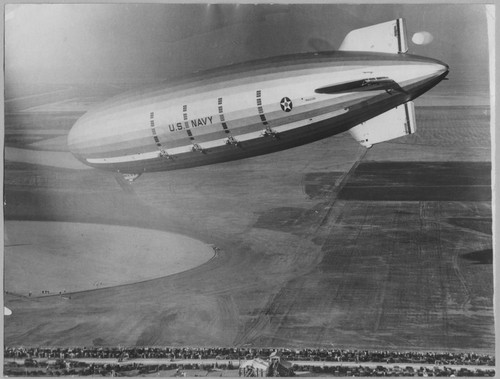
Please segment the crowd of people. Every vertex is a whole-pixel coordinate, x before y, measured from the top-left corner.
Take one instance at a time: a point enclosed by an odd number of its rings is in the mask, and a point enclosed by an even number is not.
[[[232,363],[206,364],[200,363],[182,364],[173,362],[168,364],[153,364],[127,363],[121,364],[104,362],[100,364],[92,363],[66,361],[58,359],[49,364],[45,361],[27,365],[13,362],[7,362],[4,368],[4,374],[8,376],[67,376],[71,375],[86,376],[140,376],[167,371],[168,376],[207,376],[211,372],[221,373],[217,376],[243,376],[244,374],[236,362]],[[389,365],[391,366],[367,366],[362,364],[350,365],[314,366],[293,364],[292,376],[304,375],[309,376],[379,376],[435,376],[460,377],[488,376],[493,377],[495,373],[494,369],[486,367],[479,369],[456,368],[448,366],[434,366],[418,367]],[[224,375],[224,371],[229,374]]]
[[[300,366],[294,365],[294,372],[306,372],[328,376],[358,376],[362,377],[369,376],[394,376],[398,377],[405,376],[423,376],[470,377],[479,376],[483,377],[488,376],[493,377],[496,371],[492,369],[480,369],[474,370],[462,368],[459,369],[447,366],[420,367],[416,368],[409,366],[379,366],[375,367],[359,365],[355,366],[327,366],[323,367],[311,366]]]
[[[39,358],[56,359],[97,358],[111,358],[119,360],[128,359],[207,359],[246,360],[258,358],[267,359],[273,351],[278,351],[284,360],[291,361],[307,361],[350,362],[359,363],[368,362],[393,363],[412,363],[446,365],[475,365],[494,366],[495,360],[493,355],[457,352],[377,351],[342,349],[277,349],[241,347],[237,348],[223,348],[219,347],[209,348],[147,347],[84,347],[46,348],[4,347],[4,358],[28,358],[35,359]]]

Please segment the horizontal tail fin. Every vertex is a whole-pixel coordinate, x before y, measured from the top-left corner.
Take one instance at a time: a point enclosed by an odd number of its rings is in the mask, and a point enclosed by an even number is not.
[[[398,83],[391,79],[387,77],[376,77],[374,78],[369,78],[346,82],[339,83],[319,88],[315,90],[315,93],[324,94],[335,94],[349,92],[356,92],[367,91],[384,90],[388,92],[394,91],[398,92],[407,93]]]
[[[338,50],[345,51],[363,51],[387,53],[406,53],[408,50],[405,22],[404,18],[400,18],[395,20],[366,27],[354,30],[348,33]]]

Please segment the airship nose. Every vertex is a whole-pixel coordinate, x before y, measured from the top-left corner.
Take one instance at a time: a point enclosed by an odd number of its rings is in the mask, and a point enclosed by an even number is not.
[[[76,122],[71,128],[67,137],[67,145],[70,152],[79,160],[86,164],[88,164],[86,160],[91,145],[95,145],[92,141],[97,138],[99,138],[98,131],[95,127],[93,128],[91,123],[87,122],[87,114],[78,119]]]
[[[76,157],[80,159],[80,153],[81,153],[79,148],[80,142],[82,139],[82,131],[81,124],[78,120],[71,128],[67,137],[67,145],[70,152]]]

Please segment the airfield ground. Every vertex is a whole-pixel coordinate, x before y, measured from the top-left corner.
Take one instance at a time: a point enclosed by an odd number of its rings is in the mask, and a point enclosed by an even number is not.
[[[221,249],[215,258],[188,271],[131,284],[72,293],[70,300],[55,296],[32,298],[13,293],[5,294],[5,303],[14,313],[5,319],[5,345],[144,345],[326,347],[368,349],[473,351],[490,353],[494,351],[491,178],[489,107],[417,106],[418,131],[416,135],[364,149],[346,134],[275,154],[194,169],[144,175],[131,184],[116,180],[113,174],[99,171],[61,168],[11,161],[7,150],[5,170],[5,216],[8,221],[48,221],[104,224],[168,231],[199,240],[203,247],[210,243]],[[59,92],[29,97],[29,108],[14,102],[6,104],[13,108],[6,119],[6,147],[33,149],[40,154],[66,150],[60,139],[85,107],[76,100],[62,101]],[[26,261],[25,271],[44,272],[48,260],[32,248],[32,258]],[[81,101],[95,102],[109,94],[110,90]],[[123,261],[143,252],[126,249]],[[59,129],[59,133],[33,133],[34,128],[40,131]],[[5,271],[14,270],[7,255]],[[64,119],[57,128],[50,120]],[[109,264],[113,264],[116,255],[109,255]],[[93,244],[86,250],[92,255]]]
[[[62,294],[126,284],[161,277],[188,270],[210,260],[214,254],[213,248],[194,239],[156,230],[88,223],[33,221],[6,221],[5,226],[5,256],[9,264],[5,277],[5,291],[20,295],[37,296],[51,294]],[[33,260],[40,269],[25,270],[33,263],[29,262]]]

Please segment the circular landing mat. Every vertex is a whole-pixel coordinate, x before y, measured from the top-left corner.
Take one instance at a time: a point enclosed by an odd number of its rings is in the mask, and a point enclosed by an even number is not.
[[[155,230],[109,225],[61,222],[7,221],[5,225],[5,255],[4,264],[5,280],[4,290],[16,294],[30,296],[43,296],[89,290],[126,284],[162,277],[194,268],[210,260],[214,254],[213,248],[205,243],[182,235]]]

